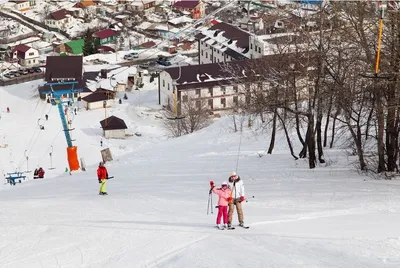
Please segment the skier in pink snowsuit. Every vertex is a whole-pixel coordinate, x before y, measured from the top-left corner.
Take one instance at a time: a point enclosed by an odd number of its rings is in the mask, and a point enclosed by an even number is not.
[[[214,183],[212,180],[210,183],[211,189],[211,191],[219,196],[218,205],[218,213],[217,217],[216,222],[218,228],[221,229],[227,228],[228,218],[228,207],[229,201],[228,201],[231,196],[231,191],[228,186],[227,182],[223,182],[221,186],[221,188],[215,188]],[[221,225],[221,217],[223,217],[224,226]]]

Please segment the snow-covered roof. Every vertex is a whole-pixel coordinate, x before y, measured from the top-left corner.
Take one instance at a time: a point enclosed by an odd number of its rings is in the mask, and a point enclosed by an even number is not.
[[[168,22],[175,25],[177,24],[186,23],[190,23],[194,20],[186,16],[182,16],[180,17],[174,18],[169,20]]]
[[[104,79],[100,79],[93,83],[89,83],[89,89],[94,90],[96,90],[96,88],[101,88],[110,90],[114,90],[112,86],[115,86],[115,84],[120,83],[125,84],[127,81],[129,75],[133,75],[137,74],[137,69],[134,65],[130,67],[123,67],[113,70],[108,73],[108,78]],[[113,76],[112,82],[110,82],[110,78]]]

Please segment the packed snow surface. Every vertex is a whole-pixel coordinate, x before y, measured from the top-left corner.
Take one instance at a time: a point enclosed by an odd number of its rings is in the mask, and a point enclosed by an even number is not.
[[[258,133],[245,127],[243,132],[233,132],[231,118],[223,117],[207,128],[190,135],[174,139],[167,139],[159,114],[157,89],[153,88],[128,94],[129,100],[120,105],[116,104],[106,112],[120,117],[126,121],[129,133],[142,132],[142,137],[133,136],[123,140],[104,140],[103,148],[99,145],[102,133],[99,123],[104,117],[104,109],[78,112],[73,121],[75,129],[73,133],[80,157],[84,157],[88,166],[87,171],[64,173],[66,146],[57,109],[30,96],[39,82],[33,82],[0,89],[1,125],[1,144],[7,143],[9,147],[0,149],[0,165],[4,172],[44,167],[47,173],[44,180],[27,180],[14,186],[0,184],[0,263],[2,268],[66,268],[197,267],[341,267],[400,267],[400,189],[398,181],[376,181],[357,174],[351,163],[354,159],[341,150],[326,150],[327,164],[310,171],[305,160],[294,161],[287,150],[284,136],[278,136],[275,149],[272,155],[262,153],[268,144],[269,133]],[[245,222],[251,229],[215,230],[216,209],[207,216],[207,205],[210,179],[220,184],[237,168],[238,173],[245,183],[247,202],[243,203]],[[96,169],[100,158],[100,149],[111,148],[115,160],[106,164],[111,177],[116,176],[107,182],[109,196],[99,196]],[[37,120],[46,113],[50,114],[44,130],[38,134]],[[50,160],[48,154],[52,144],[55,170],[49,170]],[[29,157],[29,166],[24,159],[25,149]],[[217,205],[217,198],[213,195],[213,206]],[[12,113],[4,112],[8,105]],[[238,224],[235,212],[234,225]]]

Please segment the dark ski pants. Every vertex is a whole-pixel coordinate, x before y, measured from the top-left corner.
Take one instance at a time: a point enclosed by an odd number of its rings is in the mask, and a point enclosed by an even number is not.
[[[236,198],[230,203],[229,204],[228,223],[231,224],[235,206],[237,210],[239,223],[243,223],[243,213],[242,206],[240,198]]]
[[[223,221],[225,225],[226,224],[228,223],[228,206],[223,206],[219,205],[218,208],[218,213],[216,221],[216,224],[220,224],[221,222],[221,217],[223,217]]]

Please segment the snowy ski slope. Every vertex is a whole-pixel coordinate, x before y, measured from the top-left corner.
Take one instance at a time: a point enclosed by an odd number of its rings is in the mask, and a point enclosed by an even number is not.
[[[157,94],[153,86],[141,92],[141,106],[124,104],[114,106],[109,112],[126,120],[131,132],[141,131],[143,137],[131,137],[125,141],[103,140],[115,155],[115,161],[106,165],[114,179],[108,181],[108,196],[99,196],[95,172],[100,156],[101,129],[98,122],[104,118],[104,110],[82,111],[74,119],[75,130],[72,135],[76,138],[80,157],[84,157],[88,167],[86,172],[77,172],[71,176],[65,173],[65,141],[56,109],[25,96],[35,86],[34,82],[0,89],[0,140],[5,139],[10,147],[0,150],[0,164],[3,171],[10,172],[18,165],[25,171],[24,151],[28,150],[32,170],[38,165],[44,166],[48,176],[43,180],[28,180],[15,186],[0,185],[0,263],[2,268],[55,268],[208,267],[392,267],[400,267],[400,189],[398,181],[375,181],[357,174],[350,163],[351,159],[342,150],[326,150],[326,157],[331,163],[311,171],[304,160],[294,161],[286,149],[284,137],[278,137],[276,150],[273,155],[258,156],[258,152],[265,149],[268,143],[268,134],[255,136],[247,127],[243,132],[238,171],[245,184],[248,202],[244,204],[245,222],[251,229],[219,230],[214,229],[216,213],[206,215],[209,181],[213,180],[218,184],[227,179],[236,166],[240,133],[232,133],[230,118],[222,118],[209,127],[193,134],[176,139],[167,139],[161,127],[161,122],[153,116],[157,113]],[[44,112],[49,112],[49,120],[41,134],[37,134],[37,120]],[[52,144],[54,149],[53,170],[48,170],[50,163],[48,153]],[[129,95],[129,102],[137,105],[138,97],[136,92]],[[7,105],[12,109],[10,114],[4,113]],[[11,148],[14,161],[9,162]],[[215,195],[212,203],[218,203]]]

